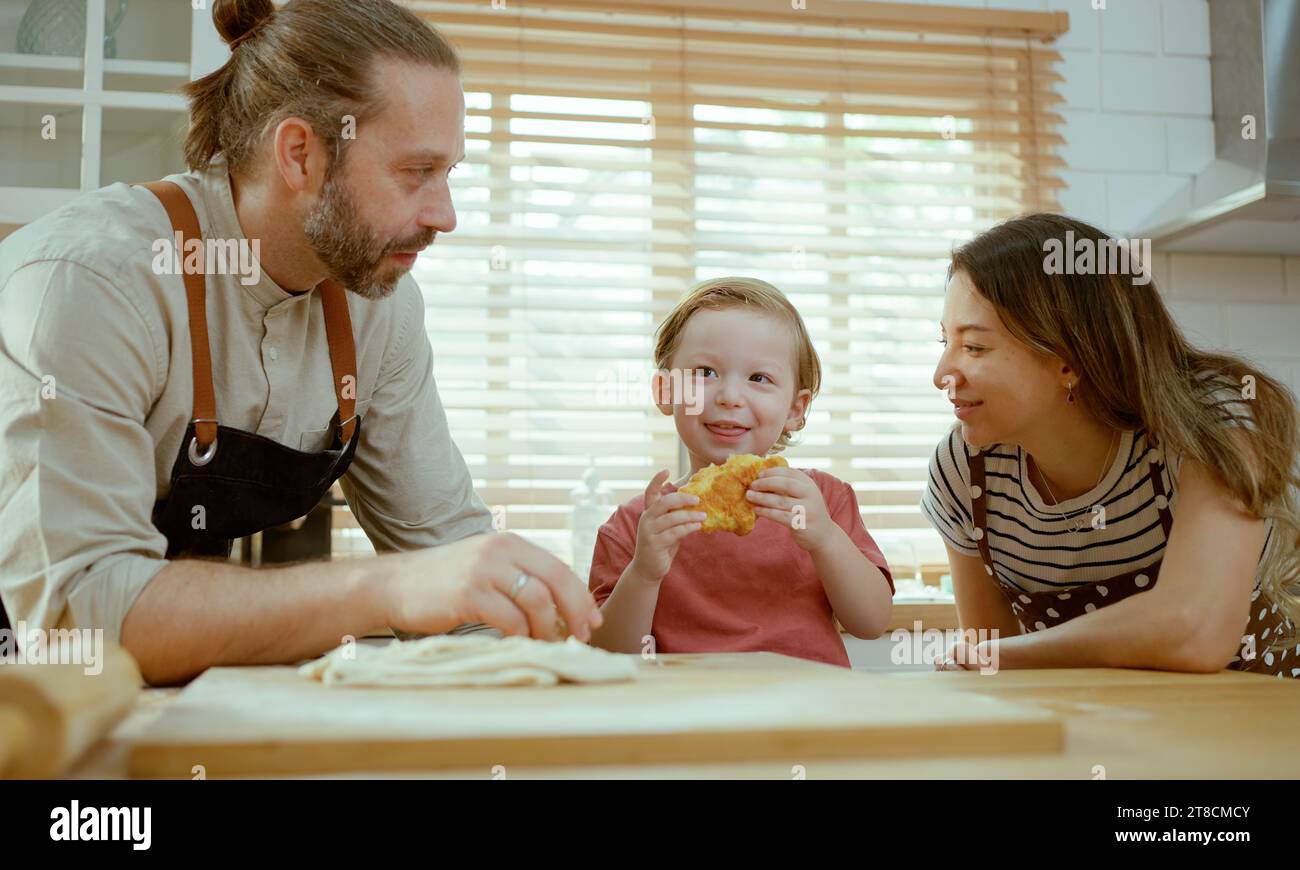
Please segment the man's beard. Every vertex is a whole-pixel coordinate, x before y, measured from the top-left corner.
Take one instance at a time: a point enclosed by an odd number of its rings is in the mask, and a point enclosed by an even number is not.
[[[327,267],[331,276],[348,290],[368,299],[382,299],[391,294],[406,270],[397,265],[385,265],[390,254],[422,248],[431,244],[436,233],[431,229],[409,239],[400,239],[386,245],[379,242],[371,228],[361,220],[354,201],[345,185],[332,173],[324,183],[319,201],[308,214],[304,224],[306,238],[319,260]]]

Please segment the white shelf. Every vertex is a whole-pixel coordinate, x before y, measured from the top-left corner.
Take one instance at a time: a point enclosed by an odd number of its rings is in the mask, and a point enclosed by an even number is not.
[[[181,62],[136,60],[128,59],[104,59],[103,66],[105,74],[139,75],[176,77],[188,81],[190,74],[190,64]],[[81,72],[84,68],[84,59],[76,57],[22,54],[15,53],[0,53],[0,68]]]
[[[55,70],[78,71],[84,68],[83,58],[46,55],[33,55],[8,52],[0,52],[0,68]]]
[[[80,88],[70,88],[0,85],[0,103],[25,104],[38,104],[52,106],[97,106],[105,108],[124,108],[169,111],[184,111],[188,107],[183,95],[174,93],[131,91],[90,91]]]
[[[86,0],[86,48],[82,56],[55,56],[18,53],[14,35],[30,0],[0,0],[0,125],[0,223],[28,223],[81,194],[116,180],[137,181],[183,170],[182,148],[187,104],[178,87],[217,68],[230,54],[212,24],[211,2],[198,9],[183,0],[133,0],[117,36],[117,58],[103,58],[105,8],[114,0]],[[57,140],[45,141],[39,132],[47,114],[57,122]]]

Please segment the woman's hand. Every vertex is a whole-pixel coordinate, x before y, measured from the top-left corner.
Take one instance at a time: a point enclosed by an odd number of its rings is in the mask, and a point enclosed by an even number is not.
[[[935,662],[935,671],[955,671],[970,670],[978,668],[978,660],[975,646],[963,640],[953,644],[942,659]]]
[[[659,582],[668,573],[681,541],[687,535],[700,529],[707,514],[683,509],[699,503],[698,497],[688,493],[666,492],[665,482],[669,471],[664,470],[656,474],[645,489],[645,508],[638,522],[637,541],[632,566],[637,576],[651,582]]]
[[[787,467],[775,467],[762,470],[746,492],[746,497],[754,507],[756,515],[770,519],[791,529],[792,535],[797,544],[806,551],[813,552],[826,545],[839,527],[830,517],[820,490],[814,481],[805,472]]]
[[[998,663],[995,658],[998,653],[994,645],[997,641],[985,641],[972,644],[967,638],[956,642],[951,646],[942,660],[935,662],[935,671],[979,671],[983,673],[992,673],[997,671]]]

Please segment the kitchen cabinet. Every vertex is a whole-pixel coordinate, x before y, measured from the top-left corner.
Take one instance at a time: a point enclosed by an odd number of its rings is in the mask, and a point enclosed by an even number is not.
[[[0,0],[0,227],[25,224],[85,192],[114,182],[151,180],[184,169],[182,145],[187,125],[186,103],[178,88],[223,64],[229,52],[214,28],[207,0],[128,0],[114,36],[113,56],[105,57],[105,13],[117,13],[118,0],[85,0],[86,37],[82,53],[46,54],[20,52],[20,42],[37,49],[56,48],[58,39],[77,28],[41,28],[35,24],[37,13],[49,14],[59,0]],[[66,7],[77,12],[82,4],[63,0]]]

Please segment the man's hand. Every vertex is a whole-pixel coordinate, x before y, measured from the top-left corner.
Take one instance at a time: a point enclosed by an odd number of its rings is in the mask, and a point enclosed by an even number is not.
[[[548,552],[512,533],[482,534],[440,547],[405,553],[388,561],[393,570],[386,578],[383,607],[389,626],[403,631],[439,634],[463,623],[482,622],[498,628],[505,634],[557,641],[570,633],[586,643],[602,618],[588,589],[564,564]],[[512,598],[511,593],[521,573],[529,578]]]
[[[786,467],[775,467],[762,470],[746,492],[746,497],[754,507],[756,515],[770,519],[790,528],[795,542],[806,551],[813,552],[824,546],[839,528],[830,517],[820,490],[814,481],[805,473],[797,469]]]

